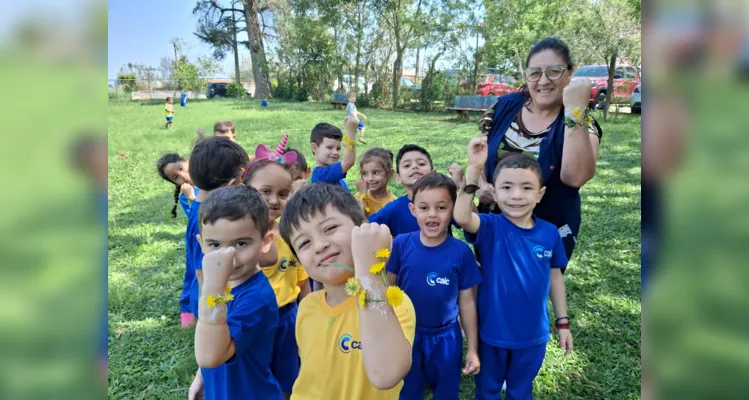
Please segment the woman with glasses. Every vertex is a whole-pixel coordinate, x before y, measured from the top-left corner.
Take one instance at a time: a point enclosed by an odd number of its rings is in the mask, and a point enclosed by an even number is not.
[[[525,78],[527,83],[518,92],[501,96],[495,105],[486,112],[479,121],[479,128],[482,135],[488,135],[489,152],[484,172],[485,180],[479,192],[479,212],[500,212],[494,199],[493,172],[499,160],[520,153],[531,155],[537,159],[542,168],[546,193],[534,210],[537,216],[556,225],[562,238],[568,260],[572,255],[581,223],[581,207],[579,189],[594,176],[597,156],[602,130],[595,120],[586,116],[592,85],[587,78],[571,81],[571,75],[574,71],[569,49],[563,41],[550,37],[537,42],[530,51],[526,61]]]

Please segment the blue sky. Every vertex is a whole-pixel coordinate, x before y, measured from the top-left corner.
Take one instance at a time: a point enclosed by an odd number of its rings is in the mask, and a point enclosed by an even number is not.
[[[209,56],[213,53],[212,46],[203,43],[193,34],[198,18],[191,13],[196,1],[189,0],[160,0],[156,1],[136,0],[109,0],[108,34],[108,79],[115,79],[121,66],[130,62],[149,65],[158,69],[162,57],[166,56],[174,58],[173,46],[168,42],[174,37],[179,37],[186,42],[185,53],[189,59],[193,60],[199,56]],[[229,55],[221,62],[224,70],[220,76],[229,76],[225,73],[233,71],[233,56]],[[240,48],[240,55],[249,58],[249,51]]]

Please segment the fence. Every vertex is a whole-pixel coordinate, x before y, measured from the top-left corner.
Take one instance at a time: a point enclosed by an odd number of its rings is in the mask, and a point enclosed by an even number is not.
[[[163,100],[169,96],[174,97],[177,102],[183,89],[188,87],[193,90],[187,90],[188,99],[204,99],[215,96],[226,97],[225,84],[232,83],[233,79],[221,78],[201,78],[197,80],[177,79],[139,79],[108,79],[108,98],[110,102],[127,102],[135,100]],[[242,85],[247,93],[254,93],[254,82],[243,82]],[[212,85],[212,90],[207,86],[212,83],[219,85]],[[200,90],[194,90],[197,86]]]

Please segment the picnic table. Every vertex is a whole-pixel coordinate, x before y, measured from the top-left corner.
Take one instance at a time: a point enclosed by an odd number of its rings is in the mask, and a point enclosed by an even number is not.
[[[483,112],[492,106],[497,100],[497,96],[482,96],[474,95],[472,96],[456,96],[455,98],[453,107],[446,108],[446,110],[452,110],[457,112],[459,119],[464,118],[469,121],[469,111]]]
[[[348,98],[346,94],[342,93],[334,93],[331,102],[330,102],[334,109],[342,109],[346,107],[348,103]]]

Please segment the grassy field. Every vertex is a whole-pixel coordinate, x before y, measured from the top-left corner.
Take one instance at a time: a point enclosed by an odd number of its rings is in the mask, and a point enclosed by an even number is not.
[[[262,143],[275,146],[286,131],[290,134],[289,145],[302,150],[310,161],[309,131],[317,122],[330,122],[342,127],[344,112],[333,110],[328,104],[272,102],[268,109],[261,110],[257,102],[223,100],[191,103],[186,111],[178,106],[173,130],[164,129],[163,104],[111,103],[109,111],[109,398],[184,399],[196,368],[193,352],[193,329],[180,329],[178,303],[184,269],[184,237],[186,218],[180,210],[177,220],[170,217],[173,188],[158,176],[154,163],[161,154],[174,151],[187,158],[200,126],[210,132],[215,121],[228,118],[236,123],[238,142],[249,150]],[[637,399],[640,393],[640,116],[620,115],[614,120],[601,124],[604,130],[596,177],[583,188],[583,225],[576,250],[565,278],[575,346],[575,352],[565,358],[552,338],[543,367],[533,386],[537,399]],[[367,144],[358,150],[379,145],[395,152],[406,143],[418,143],[431,151],[436,170],[445,173],[451,162],[465,163],[467,142],[477,131],[475,123],[456,122],[452,114],[426,114],[367,109]],[[473,399],[473,378],[463,378],[460,399]],[[346,180],[351,188],[358,175],[356,166]],[[391,190],[399,196],[405,191],[391,182]]]

